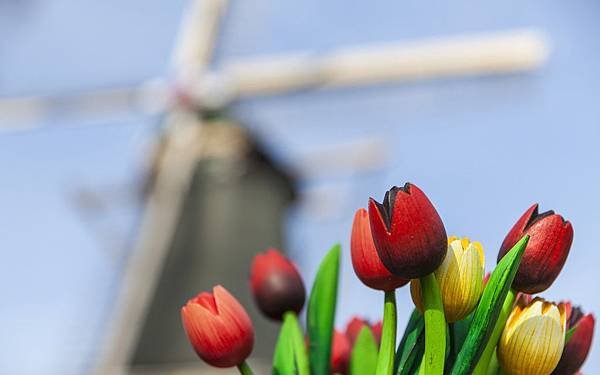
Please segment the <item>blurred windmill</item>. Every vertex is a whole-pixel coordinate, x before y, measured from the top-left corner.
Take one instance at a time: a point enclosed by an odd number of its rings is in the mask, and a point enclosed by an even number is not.
[[[510,73],[534,69],[545,61],[547,50],[543,35],[535,30],[518,30],[492,34],[449,37],[410,42],[339,49],[317,56],[309,52],[259,57],[226,63],[215,71],[208,70],[220,21],[226,6],[225,0],[192,0],[183,20],[172,60],[171,79],[156,79],[135,86],[40,97],[0,98],[0,129],[7,131],[27,131],[42,125],[52,118],[78,119],[85,123],[94,123],[120,113],[164,114],[164,121],[144,184],[143,213],[135,245],[127,260],[119,298],[95,369],[98,374],[127,373],[132,361],[143,365],[151,356],[162,355],[167,359],[185,360],[191,354],[172,342],[181,339],[181,328],[172,329],[173,322],[159,308],[167,295],[181,303],[183,297],[173,294],[174,289],[186,297],[208,279],[186,279],[181,267],[198,267],[215,271],[220,267],[218,252],[224,252],[222,246],[241,246],[222,224],[235,222],[238,227],[261,232],[260,242],[242,244],[247,248],[281,243],[281,220],[285,208],[294,195],[293,180],[265,155],[255,140],[234,120],[223,115],[223,110],[238,100],[259,95],[279,95],[296,90],[338,88],[394,81],[399,82],[461,76]],[[337,145],[292,166],[294,173],[304,178],[333,169],[361,170],[375,167],[384,161],[382,140],[368,139],[357,145]],[[116,232],[99,221],[98,216],[110,209],[114,195],[87,189],[79,189],[72,195],[84,218],[105,238],[112,238]],[[254,207],[240,205],[248,201],[253,202],[269,215],[267,230],[258,226],[261,220],[250,217]],[[247,251],[238,260],[243,267],[232,271],[238,279],[251,255]],[[274,338],[273,327],[263,326],[266,337]],[[209,257],[196,257],[204,251],[217,251]],[[257,193],[232,199],[250,191]],[[207,221],[220,224],[206,227]],[[177,331],[178,337],[167,336]]]

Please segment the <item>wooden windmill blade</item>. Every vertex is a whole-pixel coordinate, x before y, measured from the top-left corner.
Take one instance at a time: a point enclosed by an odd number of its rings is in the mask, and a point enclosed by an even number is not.
[[[430,38],[418,41],[388,43],[380,45],[345,47],[319,56],[307,51],[243,59],[226,63],[223,68],[211,72],[197,67],[207,65],[207,50],[213,47],[208,34],[215,36],[215,30],[205,35],[200,25],[206,25],[207,31],[216,27],[210,17],[217,16],[222,12],[223,0],[215,1],[216,6],[197,7],[185,17],[193,24],[183,28],[179,38],[183,45],[192,45],[183,38],[192,38],[188,35],[201,35],[197,51],[188,46],[173,54],[173,82],[158,77],[135,86],[86,91],[59,95],[0,98],[0,131],[34,130],[47,119],[59,116],[90,123],[123,113],[160,114],[168,111],[176,104],[178,95],[184,93],[193,99],[198,106],[211,108],[224,107],[239,99],[260,95],[277,95],[292,91],[313,88],[336,88],[369,85],[384,82],[401,82],[465,76],[513,73],[534,70],[546,61],[548,54],[548,44],[543,31],[528,29],[447,37]]]

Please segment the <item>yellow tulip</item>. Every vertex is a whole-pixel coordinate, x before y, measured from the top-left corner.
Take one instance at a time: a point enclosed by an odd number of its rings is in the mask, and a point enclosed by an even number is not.
[[[439,286],[447,322],[455,322],[461,320],[467,316],[475,309],[482,295],[484,286],[484,252],[480,242],[472,242],[467,238],[460,239],[454,235],[448,239],[448,251],[442,264],[434,273]],[[422,313],[423,307],[419,279],[411,280],[411,295],[416,306]]]
[[[498,357],[503,370],[508,375],[549,375],[556,367],[561,357],[564,345],[566,328],[566,312],[563,304],[557,305],[538,297],[526,305],[524,300],[520,300],[510,315],[498,346]]]

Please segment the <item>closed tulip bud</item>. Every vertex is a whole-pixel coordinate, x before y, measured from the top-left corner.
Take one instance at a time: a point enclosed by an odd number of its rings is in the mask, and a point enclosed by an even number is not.
[[[537,297],[527,305],[523,305],[522,300],[518,302],[509,317],[498,346],[498,358],[504,372],[508,375],[521,375],[525,374],[550,375],[559,362],[563,350],[566,330],[566,313],[564,304],[557,305]]]
[[[470,314],[476,307],[483,292],[484,286],[484,253],[480,242],[470,242],[468,238],[460,239],[454,236],[448,239],[448,251],[442,264],[434,273],[439,286],[447,322],[455,322],[461,320]],[[419,279],[411,280],[411,295],[416,306],[422,313],[423,305]]]
[[[381,204],[370,198],[369,203],[369,216],[374,243],[380,258],[384,265],[392,274],[405,279],[415,279],[428,275],[437,269],[445,258],[447,247],[447,238],[445,229],[440,217],[432,204],[423,192],[415,185],[407,183],[402,187],[394,187],[387,192]]]
[[[198,355],[207,363],[216,367],[233,367],[242,364],[252,351],[254,340],[254,331],[252,323],[247,313],[235,298],[222,286],[213,287],[213,293],[204,292],[189,300],[181,310],[183,325],[190,342]]]
[[[332,341],[331,364],[331,374],[347,374],[348,370],[351,352],[351,345],[349,340],[347,336],[343,333],[335,329],[334,332]]]
[[[498,261],[525,235],[529,234],[530,238],[512,286],[516,290],[530,294],[535,294],[543,291],[550,287],[561,271],[566,261],[571,245],[573,237],[573,229],[571,223],[564,220],[562,216],[550,211],[538,214],[538,204],[533,204],[522,216],[508,233],[501,246],[498,256]]]
[[[256,255],[251,268],[250,281],[251,289],[255,300],[259,308],[264,315],[274,320],[282,320],[284,313],[289,312],[299,313],[302,309],[305,301],[306,293],[304,284],[300,275],[295,265],[288,259],[282,255],[275,249],[270,249],[265,252]]]
[[[369,216],[366,210],[361,208],[356,212],[352,228],[351,241],[351,254],[353,267],[356,274],[361,281],[369,287],[378,290],[387,291],[391,291],[408,283],[408,280],[392,275],[389,270],[385,267],[380,259],[374,244],[369,221]]]
[[[589,353],[591,347],[595,323],[595,317],[591,314],[584,315],[579,307],[575,307],[566,309],[568,313],[567,322],[567,330],[575,327],[574,333],[565,345],[560,361],[553,373],[555,375],[570,375],[575,373],[581,368]],[[570,302],[566,305],[570,307]]]

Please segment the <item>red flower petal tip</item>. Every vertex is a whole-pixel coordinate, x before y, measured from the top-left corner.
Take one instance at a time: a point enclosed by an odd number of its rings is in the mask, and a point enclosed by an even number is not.
[[[213,293],[204,292],[189,300],[181,310],[182,321],[189,340],[197,354],[210,365],[217,367],[234,367],[245,361],[252,351],[254,342],[254,331],[252,323],[246,311],[239,303],[226,289],[219,285],[213,288]]]
[[[410,281],[394,275],[386,268],[380,259],[374,244],[369,219],[369,215],[366,210],[361,208],[355,214],[351,235],[351,255],[353,268],[358,278],[367,286],[376,290],[391,291],[406,284]]]
[[[543,213],[538,213],[538,204],[534,204],[523,214],[508,233],[501,246],[498,256],[498,261],[525,235],[529,234],[530,238],[512,287],[519,291],[530,294],[536,294],[549,288],[560,273],[565,263],[570,250],[573,238],[573,229],[571,223],[551,210]]]
[[[372,235],[376,249],[383,264],[392,274],[405,279],[413,279],[422,277],[434,271],[443,262],[447,249],[447,235],[441,219],[435,208],[424,193],[415,185],[407,183],[402,188],[392,187],[385,195],[383,202],[379,203],[371,198],[369,202],[369,216]]]

